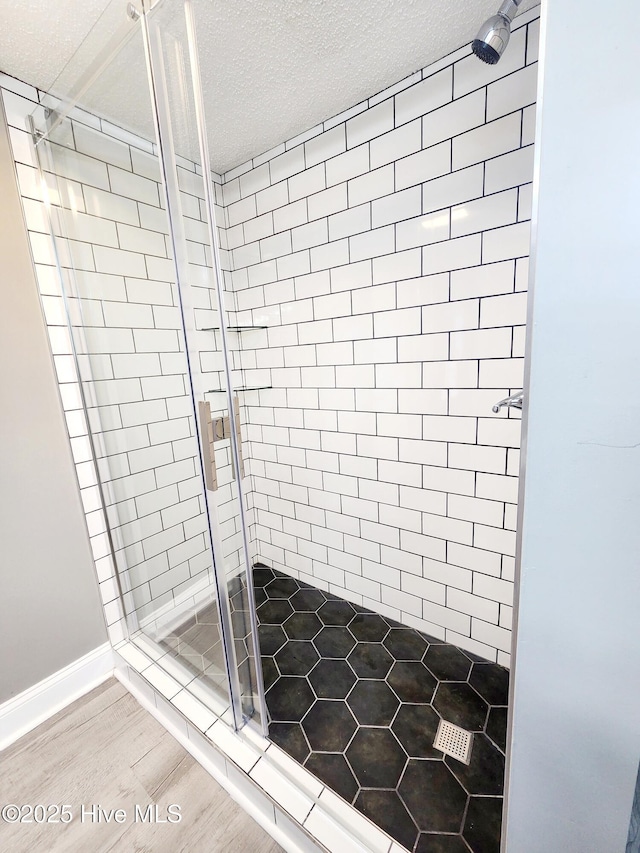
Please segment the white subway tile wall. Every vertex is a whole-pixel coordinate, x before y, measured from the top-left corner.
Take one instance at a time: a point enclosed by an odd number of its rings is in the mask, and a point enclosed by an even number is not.
[[[65,238],[58,246],[66,281],[75,339],[108,519],[102,513],[77,372],[40,189],[25,120],[44,96],[21,83],[21,98],[8,90],[12,78],[3,77],[3,92],[31,244],[83,500],[111,637],[117,642],[126,636],[106,529],[107,519],[123,586],[125,610],[142,620],[168,610],[211,582],[211,556],[205,540],[205,510],[196,461],[198,450],[188,393],[187,364],[181,333],[177,293],[157,161],[152,143],[125,133],[113,135],[115,128],[92,116],[93,128],[81,123],[86,114],[72,120],[74,149],[57,146],[54,165],[57,176],[66,176],[62,190],[73,194],[74,214],[55,206],[59,198],[56,183],[51,181],[53,229]],[[212,296],[208,272],[206,222],[202,214],[202,179],[195,164],[180,160],[179,175],[187,236],[192,254],[191,274],[200,286],[193,289],[201,326],[215,325]],[[228,568],[239,567],[240,539],[233,506],[231,465],[224,452],[217,452],[220,489],[216,496],[221,519],[221,535]],[[221,387],[214,332],[201,332],[201,357],[212,388]],[[220,408],[213,394],[212,409]]]
[[[516,412],[491,413],[493,402],[522,387],[537,62],[538,21],[529,13],[515,31],[507,54],[498,67],[486,68],[465,49],[223,176],[215,176],[225,284],[234,304],[231,324],[269,327],[236,335],[233,372],[238,385],[263,388],[241,395],[252,555],[287,573],[508,666],[509,661],[520,425]],[[84,318],[88,356],[80,356],[81,370],[93,378],[89,414],[125,587],[127,609],[170,605],[209,572],[204,516],[195,464],[196,444],[188,397],[174,276],[154,145],[94,116],[75,111],[74,144],[57,171],[79,214],[63,228],[71,237],[61,262],[74,267],[84,299],[70,301],[71,312]],[[40,287],[111,636],[116,641],[125,636],[76,375],[25,119],[46,95],[3,75],[2,92]],[[199,330],[216,325],[199,169],[182,159],[179,174]],[[237,520],[232,508],[231,466],[225,458],[218,504],[226,553],[239,549]],[[214,388],[222,387],[218,333],[197,332],[201,366]]]
[[[492,404],[522,387],[525,316],[537,65],[537,18],[515,29],[508,53],[498,67],[486,68],[464,50],[317,128],[312,137],[285,144],[287,153],[240,166],[240,201],[234,174],[223,176],[223,198],[234,233],[230,248],[233,284],[241,322],[271,325],[265,340],[242,337],[242,367],[263,366],[271,388],[244,395],[250,432],[250,502],[256,516],[251,531],[253,554],[276,568],[508,666],[518,475],[519,413],[492,413]]]

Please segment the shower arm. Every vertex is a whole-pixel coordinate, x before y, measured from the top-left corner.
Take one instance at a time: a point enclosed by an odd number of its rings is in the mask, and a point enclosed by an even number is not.
[[[504,0],[497,13],[499,15],[505,18],[510,22],[512,22],[518,8],[524,0]]]

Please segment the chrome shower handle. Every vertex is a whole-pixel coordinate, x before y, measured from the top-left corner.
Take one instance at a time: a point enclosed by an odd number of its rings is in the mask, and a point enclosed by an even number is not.
[[[500,401],[491,408],[494,413],[499,413],[501,407],[522,409],[523,405],[523,398],[524,392],[522,391]]]
[[[214,444],[216,440],[216,433],[211,414],[210,403],[203,401],[198,401],[198,409],[199,423],[203,457],[206,488],[211,491],[216,491],[218,486]]]

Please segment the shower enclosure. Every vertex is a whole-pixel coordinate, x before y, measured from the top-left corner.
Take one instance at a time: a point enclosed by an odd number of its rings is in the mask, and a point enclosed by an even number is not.
[[[70,101],[51,102],[32,117],[38,164],[48,195],[48,212],[79,382],[77,389],[88,423],[88,438],[98,471],[97,489],[108,519],[105,527],[131,639],[153,645],[153,655],[219,714],[229,704],[236,729],[248,721],[266,733],[266,723],[249,560],[243,489],[242,395],[247,393],[231,337],[253,329],[234,326],[232,302],[226,290],[216,225],[215,177],[210,168],[191,4],[161,3],[142,15],[130,4],[125,21],[122,3],[111,3],[106,16],[118,13],[123,22],[74,84],[67,83],[77,63],[86,63],[91,44],[86,45],[54,89],[70,91]],[[101,117],[114,115],[112,97],[126,88],[128,79],[136,78],[136,113],[125,117],[129,132]]]
[[[196,0],[164,0],[142,9],[113,0],[55,86],[30,117],[40,182],[47,198],[45,221],[35,180],[21,182],[39,282],[111,637],[127,647],[128,661],[154,661],[152,686],[168,697],[187,695],[198,702],[174,700],[181,713],[196,706],[209,727],[227,724],[247,737],[268,736],[259,749],[282,749],[330,789],[411,852],[495,853],[499,848],[505,758],[518,476],[519,414],[512,395],[521,388],[531,192],[537,32],[534,15],[516,26],[500,70],[484,69],[468,49],[346,113],[221,176],[211,169],[207,128],[222,119],[206,112],[198,64],[197,24],[209,6]]]

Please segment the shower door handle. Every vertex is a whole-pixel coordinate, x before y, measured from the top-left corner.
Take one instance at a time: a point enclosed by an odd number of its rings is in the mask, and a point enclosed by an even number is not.
[[[214,443],[216,440],[214,425],[211,415],[210,403],[203,401],[199,401],[198,406],[199,422],[201,441],[203,456],[203,463],[206,488],[211,491],[218,490],[217,473],[215,458]]]
[[[233,413],[237,439],[237,444],[240,472],[240,476],[242,479],[245,475],[242,447],[242,440],[240,422],[239,399],[237,395],[233,399]],[[235,467],[233,464],[233,456],[232,458],[232,469],[235,477]]]
[[[199,401],[198,406],[199,413],[200,431],[202,446],[206,488],[215,492],[218,488],[218,481],[215,457],[215,442],[231,439],[231,421],[229,416],[222,416],[212,420],[210,402]],[[240,420],[239,401],[237,396],[233,397],[233,414],[236,433],[240,473],[240,477],[245,477]],[[233,456],[231,456],[232,475],[235,479],[235,466]]]

